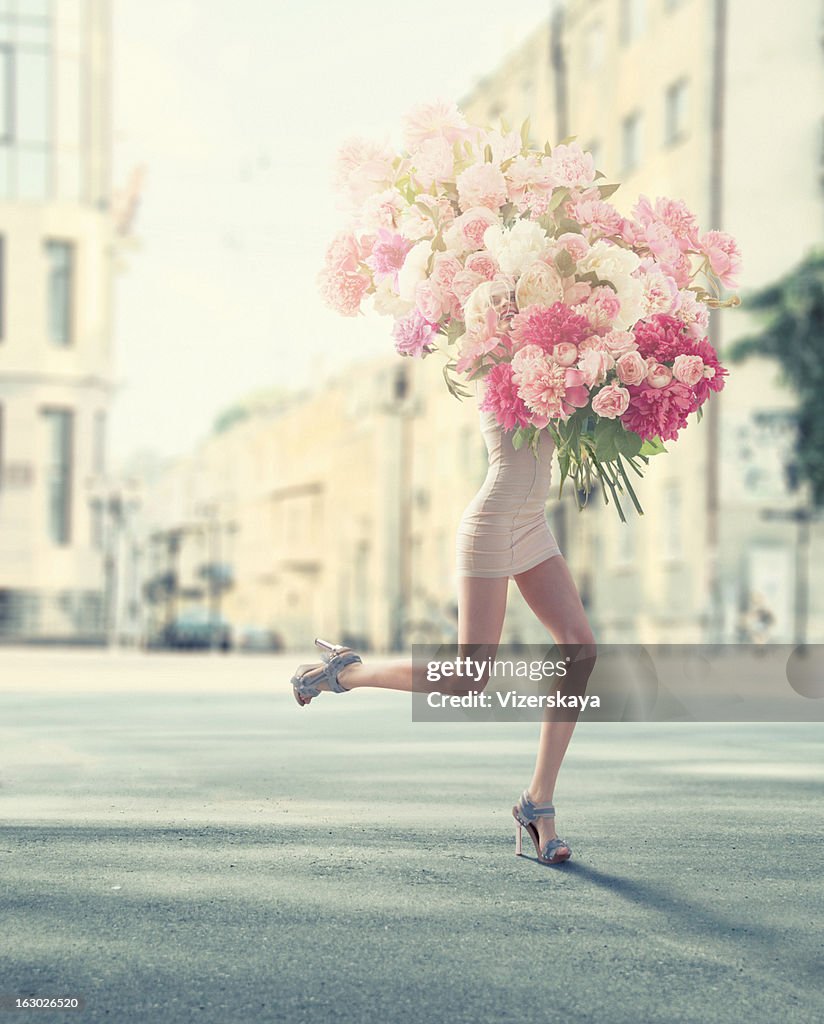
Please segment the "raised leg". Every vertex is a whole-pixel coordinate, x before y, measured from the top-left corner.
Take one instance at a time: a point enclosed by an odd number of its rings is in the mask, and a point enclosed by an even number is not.
[[[506,607],[508,578],[459,577],[458,611],[458,644],[482,645],[484,649],[483,657],[494,658],[502,631]],[[426,665],[414,665],[411,658],[371,660],[346,666],[337,674],[341,685],[348,689],[367,687],[404,691],[423,690],[426,685]],[[472,689],[481,689],[489,680],[484,678],[481,683],[473,682]]]

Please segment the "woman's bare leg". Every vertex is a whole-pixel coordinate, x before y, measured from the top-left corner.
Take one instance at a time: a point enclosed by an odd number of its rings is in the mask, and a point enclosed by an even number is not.
[[[595,640],[576,586],[563,555],[556,555],[514,578],[524,598],[538,619],[547,629],[556,643],[562,645],[582,645],[570,666],[568,681],[563,687],[582,694],[595,662]],[[561,717],[550,709],[542,723],[534,772],[529,787],[530,796],[537,803],[552,802],[557,777],[577,721],[567,709]],[[539,819],[538,828],[541,844],[557,836],[553,819]]]
[[[501,635],[506,608],[508,578],[458,577],[458,644],[485,645],[484,657],[494,658]],[[338,673],[340,684],[348,689],[369,687],[410,692],[414,690],[423,691],[427,685],[425,664],[415,665],[412,658],[369,661],[365,663],[348,665]],[[473,689],[482,689],[488,680],[473,683]]]

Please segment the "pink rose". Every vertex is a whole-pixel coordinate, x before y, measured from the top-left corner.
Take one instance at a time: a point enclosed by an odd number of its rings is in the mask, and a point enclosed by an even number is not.
[[[702,358],[698,355],[681,354],[675,357],[673,368],[673,376],[679,381],[691,387],[695,385],[704,375],[704,364]]]
[[[617,358],[625,353],[633,351],[638,346],[632,333],[626,331],[612,330],[607,333],[599,340],[610,353]]]
[[[654,361],[650,361],[647,371],[646,379],[652,388],[662,388],[667,386],[673,378],[673,372],[666,364]]]
[[[499,223],[497,215],[487,208],[479,205],[470,209],[459,216],[445,234],[444,240],[448,248],[464,252],[484,249],[484,232],[490,227]]]
[[[640,385],[647,373],[646,361],[636,349],[622,355],[617,359],[616,368],[620,382],[629,385]]]
[[[431,279],[436,285],[443,289],[449,289],[456,274],[462,269],[462,265],[459,259],[450,253],[440,252],[434,257]]]
[[[628,409],[630,397],[628,390],[616,383],[603,387],[592,399],[592,411],[600,416],[611,419],[621,416]]]
[[[607,352],[593,348],[585,351],[578,361],[577,368],[582,372],[584,384],[590,388],[595,385],[603,383],[609,370],[614,366],[614,358]]]
[[[576,361],[578,357],[578,348],[574,343],[568,342],[561,342],[552,348],[552,355],[556,363],[562,366],[572,366]]]
[[[465,268],[479,274],[488,281],[493,279],[499,270],[498,264],[488,251],[482,250],[468,254],[466,259]]]
[[[437,323],[444,314],[443,298],[440,289],[429,280],[425,280],[418,283],[415,290],[415,301],[416,307],[426,321]]]
[[[458,299],[463,306],[469,297],[478,285],[484,282],[485,278],[480,274],[471,270],[464,269],[458,272],[454,277],[452,281],[451,289]]]

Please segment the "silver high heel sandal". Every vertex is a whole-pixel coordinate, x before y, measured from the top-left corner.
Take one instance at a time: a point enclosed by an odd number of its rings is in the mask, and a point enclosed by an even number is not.
[[[332,644],[317,638],[313,642],[321,651],[322,662],[300,665],[291,680],[296,701],[300,706],[304,706],[323,691],[320,683],[325,682],[329,690],[336,693],[349,692],[338,680],[338,674],[345,666],[355,663],[362,663],[361,657],[350,648],[342,645]]]
[[[528,790],[525,790],[517,804],[513,807],[512,812],[516,822],[516,856],[522,856],[522,829],[526,829],[534,844],[538,861],[547,864],[559,864],[569,859],[572,851],[568,843],[560,838],[548,840],[541,849],[539,835],[535,822],[542,817],[555,818],[555,807],[551,804],[535,804],[529,796]]]

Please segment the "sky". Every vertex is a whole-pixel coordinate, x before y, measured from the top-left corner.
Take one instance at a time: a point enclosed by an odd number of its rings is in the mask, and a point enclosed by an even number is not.
[[[113,184],[123,186],[133,166],[145,165],[146,175],[130,248],[116,282],[115,357],[116,392],[112,416],[111,455],[120,462],[143,450],[169,457],[185,453],[210,431],[216,414],[255,389],[311,386],[329,371],[391,349],[390,321],[374,314],[345,319],[324,307],[315,284],[327,242],[347,220],[330,185],[334,156],[341,142],[354,135],[398,141],[402,115],[416,104],[441,98],[458,100],[551,12],[551,0],[519,0],[518,5],[461,0],[418,0],[407,7],[368,0],[341,3],[312,0],[114,0]]]

